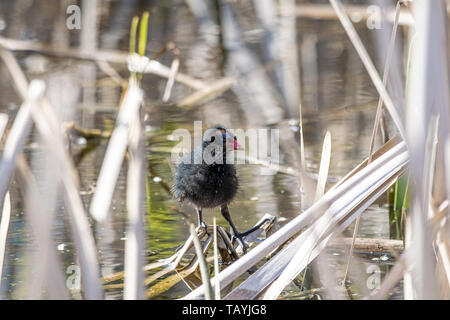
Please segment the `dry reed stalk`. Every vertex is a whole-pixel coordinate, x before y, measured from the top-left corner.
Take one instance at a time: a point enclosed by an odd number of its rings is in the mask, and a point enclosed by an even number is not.
[[[102,291],[98,277],[99,272],[96,255],[95,243],[92,235],[87,217],[79,193],[77,175],[72,160],[65,147],[65,139],[61,133],[61,127],[51,106],[44,97],[41,104],[41,108],[31,107],[31,112],[37,128],[45,142],[58,159],[60,177],[63,188],[64,201],[73,223],[71,224],[75,245],[80,258],[81,266],[81,271],[84,278],[83,282],[85,291],[86,298],[91,299],[98,299],[102,296]],[[24,100],[26,99],[26,93],[28,89],[28,82],[25,75],[14,56],[8,50],[0,49],[0,55],[4,61],[10,73],[18,91]]]
[[[411,156],[411,175],[414,188],[410,211],[411,215],[411,243],[406,242],[406,247],[411,249],[411,254],[407,256],[409,265],[413,268],[405,275],[405,283],[408,287],[407,298],[422,299],[434,299],[440,296],[437,289],[436,268],[432,243],[432,232],[428,220],[430,201],[430,187],[434,166],[427,151],[430,147],[430,138],[432,139],[436,116],[441,116],[439,124],[443,146],[447,145],[449,140],[448,131],[448,126],[450,99],[448,89],[449,85],[448,72],[448,55],[447,46],[442,43],[448,43],[447,34],[447,16],[445,12],[446,1],[435,0],[437,1],[414,1],[413,11],[416,21],[416,28],[417,34],[412,51],[410,89],[408,90],[406,114],[407,134]],[[445,171],[446,179],[450,178],[450,167],[445,164]],[[447,188],[447,197],[450,192]]]
[[[99,299],[102,295],[102,290],[99,279],[99,268],[96,253],[95,242],[90,227],[87,215],[79,193],[78,180],[72,160],[65,147],[65,143],[64,138],[61,133],[61,126],[58,121],[53,109],[45,99],[39,108],[35,107],[31,109],[33,118],[39,133],[42,137],[45,143],[54,154],[57,160],[60,179],[62,185],[63,197],[68,212],[72,222],[71,226],[75,244],[80,260],[85,295],[87,299]]]
[[[354,244],[354,249],[364,252],[400,252],[404,250],[403,240],[386,239],[374,238],[356,238]],[[329,245],[329,247],[337,248],[349,246],[353,242],[353,238],[342,238],[332,241]]]
[[[24,99],[25,101],[20,108],[16,116],[5,144],[0,164],[0,175],[2,178],[0,182],[0,208],[1,208],[5,195],[9,187],[16,163],[17,157],[22,151],[26,138],[30,132],[32,123],[31,114],[31,105],[37,103],[44,93],[45,85],[39,81],[33,81],[25,95]]]
[[[39,259],[33,271],[36,272],[32,286],[30,291],[32,295],[31,298],[37,299],[41,296],[43,287],[50,299],[69,299],[61,263],[57,257],[54,244],[52,240],[51,234],[52,212],[48,213],[44,212],[44,206],[42,202],[42,198],[35,179],[26,161],[23,153],[18,156],[15,175],[24,200],[24,208],[29,220],[34,239],[38,250],[37,255]]]
[[[278,58],[281,64],[282,82],[282,91],[288,107],[292,116],[297,112],[297,106],[301,104],[300,98],[301,96],[300,69],[298,61],[297,32],[295,9],[296,1],[294,0],[287,0],[278,2],[279,10],[278,42],[279,52]]]
[[[80,46],[82,50],[91,51],[96,52],[98,44],[99,22],[98,12],[100,8],[99,4],[100,0],[82,0],[81,24]],[[79,67],[79,81],[84,84],[83,86],[81,102],[85,105],[96,105],[96,95],[97,89],[94,84],[96,83],[97,77],[97,69],[95,63],[91,63],[90,61],[83,61]],[[81,125],[85,127],[90,127],[93,125],[93,121],[85,110],[81,110]]]
[[[177,72],[175,76],[176,81],[194,89],[199,90],[209,87],[207,84],[200,80],[183,73]],[[171,74],[171,69],[164,65],[154,60],[150,60],[146,67],[143,71],[143,73],[149,73],[160,76],[160,77],[169,78]]]
[[[129,300],[143,299],[145,295],[143,283],[143,270],[145,246],[144,235],[143,207],[145,184],[146,161],[145,156],[143,130],[141,121],[140,112],[137,113],[130,129],[129,145],[130,153],[130,158],[127,181],[127,198],[128,218],[127,239],[125,243],[125,270],[124,299]]]
[[[3,270],[4,261],[6,249],[6,243],[9,226],[11,211],[11,204],[10,195],[9,191],[5,195],[3,206],[1,219],[0,224],[0,288],[2,288]]]
[[[97,61],[104,61],[112,63],[122,64],[126,63],[127,52],[112,50],[96,50],[94,51],[71,47],[66,48],[62,47],[54,47],[48,44],[40,42],[28,41],[12,39],[4,37],[0,37],[0,47],[12,51],[31,51],[40,52],[44,54],[58,57]]]
[[[302,110],[302,106],[300,103],[299,108],[299,126],[300,146],[300,150],[301,162],[301,166],[303,171],[306,172],[306,158],[304,144],[303,125],[303,117]]]
[[[328,172],[331,158],[331,135],[329,131],[327,131],[324,140],[323,144],[321,160],[319,170],[318,180],[315,195],[314,202],[318,201],[323,195],[325,191],[325,188],[328,176]]]
[[[328,176],[328,172],[331,158],[331,135],[329,131],[327,131],[324,140],[323,144],[320,164],[315,194],[314,198],[314,202],[318,201],[324,194],[327,180]],[[305,279],[307,269],[305,268],[303,275],[303,279]],[[302,281],[300,290],[303,291],[303,287],[304,281]],[[304,150],[301,143],[301,149],[304,153]],[[308,256],[307,261],[310,261],[310,256]],[[311,256],[311,251],[310,254]]]
[[[218,245],[217,230],[216,219],[214,216],[213,221],[213,237],[214,243],[213,241],[214,247],[214,272],[215,276],[219,274],[220,270],[219,271],[219,266],[218,255],[219,255],[218,251],[219,251]],[[220,288],[220,283],[218,283],[215,287],[215,300],[219,300],[221,299]]]
[[[5,149],[3,155],[0,165],[0,171],[4,178],[3,182],[9,184],[13,171],[17,165],[21,166],[23,171],[25,166],[22,151],[25,140],[31,129],[31,111],[32,105],[36,105],[42,97],[44,93],[45,85],[42,81],[37,80],[33,80],[30,84],[25,100],[18,112],[5,145]],[[67,294],[65,291],[63,278],[59,276],[56,266],[56,256],[49,253],[54,249],[49,238],[49,230],[45,226],[46,217],[39,219],[33,218],[32,208],[38,212],[41,212],[36,202],[39,198],[36,194],[34,189],[35,185],[30,185],[28,188],[32,194],[31,198],[25,198],[26,206],[29,210],[31,218],[33,230],[42,254],[41,258],[47,266],[38,266],[42,274],[49,271],[47,270],[52,270],[56,279],[51,284],[47,284],[48,288],[48,294],[55,299],[60,298],[60,299],[67,298]],[[22,183],[22,189],[26,195],[24,184],[29,182],[31,173],[28,175],[19,171],[18,178],[23,177],[21,181],[27,181]],[[38,274],[37,278],[41,280],[41,284],[46,283]]]
[[[358,185],[366,180],[368,170],[374,175],[382,175],[385,170],[384,166],[386,161],[395,161],[400,171],[389,172],[387,178],[393,174],[398,174],[407,163],[407,154],[405,144],[401,142],[388,150],[387,152],[380,156],[367,167],[355,173],[336,188],[329,191],[318,201],[307,210],[284,226],[256,247],[220,273],[216,278],[212,279],[212,286],[218,281],[222,287],[229,284],[240,275],[253,266],[271,252],[284,243],[308,224],[317,218],[335,202],[339,200],[351,190],[358,189]],[[182,299],[193,299],[198,298],[203,294],[204,290],[203,286],[186,296]],[[391,168],[395,167],[393,162]]]
[[[44,142],[57,159],[60,182],[62,186],[63,196],[64,201],[71,220],[72,235],[80,260],[85,297],[88,299],[99,299],[102,295],[102,290],[99,280],[99,269],[96,254],[95,242],[91,232],[89,222],[79,193],[78,178],[72,160],[65,147],[66,143],[65,138],[61,132],[61,127],[53,108],[45,98],[43,98],[40,108],[36,105],[31,107],[31,113],[39,133],[43,139]],[[16,64],[13,68],[21,72],[23,71]]]
[[[134,81],[130,81],[130,85],[127,90],[116,121],[116,125],[110,139],[100,171],[97,183],[97,187],[90,206],[91,215],[99,222],[106,220],[109,214],[109,210],[113,194],[126,152],[130,128],[139,111],[143,96],[143,92]]]
[[[304,232],[298,237],[304,239],[296,252],[295,256],[286,267],[276,281],[269,287],[264,296],[265,299],[275,299],[289,282],[308,264],[311,259],[304,259],[310,256],[312,251],[318,251],[317,254],[322,250],[331,237],[336,236],[341,231],[366,208],[382,194],[390,185],[404,170],[408,161],[408,157],[405,144],[401,143],[396,149],[396,155],[392,158],[390,163],[382,162],[380,158],[368,165],[364,171],[368,171],[365,175],[365,179],[358,184],[355,184],[353,189],[335,200],[326,213]],[[342,184],[341,187],[345,184],[351,184],[351,182],[361,171]],[[356,206],[357,210],[349,218],[345,213],[354,209]],[[376,166],[372,166],[375,162],[379,162]],[[341,222],[346,220],[346,224]]]
[[[437,149],[438,139],[438,131],[440,116],[432,116],[430,119],[430,124],[428,129],[428,133],[426,141],[426,153],[424,167],[430,172],[425,175],[429,178],[424,183],[425,202],[426,201],[430,203],[432,198],[432,192],[434,179]],[[445,219],[438,223],[436,233],[433,232],[432,238],[434,238],[435,248],[436,253],[439,259],[438,260],[442,265],[447,281],[447,285],[450,289],[450,257],[448,247],[444,236],[446,230],[445,223]],[[436,215],[434,208],[429,204],[428,216],[427,218],[432,228],[431,221],[435,220]],[[436,211],[441,211],[440,208]]]
[[[206,288],[205,293],[205,299],[207,300],[211,300],[213,296],[213,293],[210,281],[209,271],[207,265],[201,244],[193,224],[191,224],[190,227],[190,232],[193,239],[196,255],[199,261],[200,269],[201,276],[203,284]]]
[[[2,138],[5,130],[7,126],[8,120],[8,115],[4,113],[0,113],[0,138]]]
[[[97,61],[102,61],[110,63],[123,64],[127,63],[128,52],[108,50],[85,50],[77,48],[56,48],[43,43],[11,39],[0,36],[0,48],[7,49],[13,51],[34,51],[54,56],[61,57]],[[170,68],[154,60],[149,60],[149,63],[143,71],[143,73],[150,73],[165,78],[169,78],[171,73]],[[178,72],[175,77],[176,81],[197,90],[208,88],[208,85],[202,81],[185,74]]]
[[[174,57],[176,58],[172,61],[170,72],[164,93],[162,99],[163,102],[165,103],[169,101],[173,87],[175,83],[175,78],[178,72],[179,67],[180,63],[180,59],[178,57]]]
[[[392,30],[391,35],[389,42],[388,51],[386,55],[386,62],[384,67],[382,83],[386,87],[387,82],[390,68],[392,60],[392,56],[394,52],[397,30],[400,13],[401,1],[397,1],[395,12],[395,16]],[[383,101],[380,95],[378,102],[375,119],[374,123],[373,130],[370,142],[369,153],[369,162],[371,161],[375,143],[378,128],[382,112]]]
[[[102,71],[110,77],[114,83],[115,83],[119,86],[123,87],[129,82],[123,78],[122,77],[108,62],[104,61],[98,61],[96,62],[101,71]]]
[[[320,251],[324,249],[329,241],[336,236],[350,224],[356,216],[362,212],[386,190],[395,180],[398,174],[402,173],[402,169],[395,174],[385,177],[385,183],[380,187],[373,186],[374,191],[367,195],[365,199],[352,210],[353,204],[342,209],[336,207],[328,209],[328,216],[334,211],[336,215],[331,222],[328,217],[323,216],[317,220],[311,228],[309,228],[296,238],[274,257],[233,291],[226,299],[254,299],[273,281],[284,271],[289,263],[296,260],[293,257],[301,251],[304,258],[297,261],[297,273],[311,261],[316,258]],[[327,231],[319,231],[320,225],[330,224],[330,228],[339,220],[339,226],[330,233]],[[313,245],[307,248],[303,247],[308,242]],[[275,290],[282,290],[282,284],[274,289]],[[359,184],[355,188],[359,190]],[[336,201],[340,201],[341,195]],[[264,296],[268,299],[273,297]],[[406,157],[403,153],[402,158]],[[317,240],[314,246],[314,240]],[[268,292],[270,294],[277,294]]]
[[[0,288],[2,288],[3,270],[4,258],[6,247],[6,242],[9,225],[11,209],[10,196],[9,192],[7,192],[4,200],[2,214],[0,224]],[[2,139],[4,131],[7,125],[8,120],[8,116],[2,113],[0,116],[0,140]]]
[[[395,12],[395,17],[388,50],[383,75],[382,85],[385,89],[387,81],[394,48],[397,28],[399,20],[401,2],[397,1]],[[368,163],[371,162],[376,135],[382,113],[383,100],[381,94],[378,102],[374,125],[369,148],[369,154]],[[356,48],[359,39],[355,30],[353,39],[350,35],[352,34],[351,29],[354,29],[353,25],[350,26],[348,23],[352,24],[342,12],[338,13],[340,3],[335,3],[331,2],[345,28],[345,22],[347,26],[346,30]],[[353,240],[349,252],[343,283],[344,287],[348,278],[350,263],[353,254],[354,244],[358,230],[360,221],[360,216],[357,217],[353,233]],[[360,51],[365,48],[361,45]],[[368,58],[367,52],[366,54]]]
[[[174,274],[159,282],[154,285],[147,290],[147,300],[163,292],[180,281],[182,281],[187,284],[187,279],[189,278],[194,279],[196,285],[201,284],[201,280],[193,273],[197,273],[199,268],[200,263],[200,259],[196,255],[189,265],[183,268],[179,271],[175,270],[175,274]],[[213,236],[209,235],[206,239],[202,249],[202,255],[205,257],[213,242]],[[206,259],[206,263],[211,263],[214,257],[209,257]],[[187,286],[191,289],[189,285]]]
[[[201,88],[189,95],[185,97],[175,104],[179,107],[186,108],[190,108],[201,103],[203,103],[216,97],[222,93],[229,89],[237,83],[237,77],[226,77],[212,83],[207,87]]]
[[[199,259],[197,255],[187,266],[179,268],[179,263],[189,249],[192,247],[194,239],[191,234],[189,238],[185,243],[183,247],[173,256],[165,260],[163,264],[152,264],[147,267],[152,268],[159,266],[167,266],[165,269],[161,270],[147,278],[145,282],[147,286],[160,278],[167,275],[173,271],[175,274],[169,275],[163,280],[153,285],[147,292],[147,298],[150,298],[163,292],[174,286],[178,282],[182,281],[190,288],[188,281],[194,280],[196,286],[202,283],[193,273],[197,271],[200,264]],[[214,242],[214,230],[216,230],[217,248],[221,253],[223,263],[230,263],[232,255],[236,260],[238,257],[237,250],[233,249],[231,242],[225,230],[220,226],[207,226],[207,234],[205,228],[198,226],[196,231],[201,239],[208,234],[202,249],[204,255],[206,255],[211,246]],[[275,217],[265,214],[256,224],[259,228],[244,238],[250,247],[256,239],[264,230],[266,233],[274,221]],[[214,297],[218,300],[221,294],[227,294],[231,288],[228,286],[222,289],[216,285]],[[219,274],[218,265],[218,253],[213,257],[208,257],[206,261],[215,263],[215,274]],[[111,279],[119,279],[119,274],[109,277],[108,281]],[[218,292],[219,288],[222,292]]]

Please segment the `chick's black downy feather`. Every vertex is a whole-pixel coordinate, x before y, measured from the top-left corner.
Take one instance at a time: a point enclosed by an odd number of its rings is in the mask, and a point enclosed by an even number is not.
[[[216,159],[222,157],[222,163],[213,162],[208,164],[203,157],[203,153],[208,146],[217,142],[214,135],[211,138],[206,137],[201,147],[194,149],[190,154],[186,154],[181,160],[176,172],[175,183],[173,187],[174,196],[181,202],[186,200],[200,208],[212,208],[227,204],[231,202],[235,196],[238,188],[238,179],[236,173],[235,165],[226,163],[226,150],[225,146],[227,137],[224,136],[224,140],[218,149],[212,148],[207,148],[212,150],[212,154]],[[226,130],[222,127],[218,126],[211,129]]]
[[[176,198],[181,202],[186,200],[196,206],[199,225],[205,225],[202,219],[202,208],[210,208],[219,207],[223,216],[230,225],[232,238],[238,241],[242,247],[244,254],[248,248],[243,237],[248,234],[259,228],[260,224],[242,233],[238,232],[231,218],[228,206],[235,196],[238,189],[238,180],[235,167],[227,158],[227,150],[237,150],[238,146],[236,137],[232,135],[223,127],[216,126],[206,131],[201,147],[195,149],[191,153],[184,156],[181,161],[176,172],[175,183],[172,190]]]

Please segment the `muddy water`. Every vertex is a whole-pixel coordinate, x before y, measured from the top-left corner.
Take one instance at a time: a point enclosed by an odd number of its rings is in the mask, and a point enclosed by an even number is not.
[[[323,139],[328,129],[332,134],[332,154],[328,188],[367,156],[369,142],[375,110],[376,95],[355,53],[343,34],[335,31],[339,25],[335,22],[315,22],[304,20],[298,22],[299,61],[302,74],[301,89],[307,170],[315,175],[318,171]],[[189,235],[187,222],[171,208],[178,203],[158,183],[161,179],[171,186],[173,179],[173,165],[170,160],[170,149],[175,143],[167,138],[177,127],[192,130],[194,120],[202,120],[205,126],[220,122],[231,128],[268,128],[267,121],[254,122],[251,115],[260,112],[251,103],[251,89],[235,88],[191,111],[181,110],[170,104],[161,104],[160,99],[166,80],[147,75],[142,83],[146,94],[145,121],[147,137],[146,151],[149,163],[157,174],[157,178],[148,176],[151,202],[146,203],[145,219],[148,263],[170,256]],[[95,70],[94,79],[105,79],[105,75],[92,64],[86,69],[86,63],[50,58],[34,54],[21,54],[19,58],[30,78],[61,79],[61,74],[72,79],[62,92],[70,91],[74,97],[65,97],[63,111],[70,106],[76,122],[85,127],[108,129],[113,125],[120,90],[109,82],[94,85],[77,70]],[[170,9],[164,4],[153,4],[152,15],[155,27],[150,46],[154,52],[163,45],[165,37],[171,36],[181,50],[181,70],[206,81],[230,74],[222,60],[228,55],[220,56],[224,49],[213,33],[209,34],[196,27],[195,21],[186,4],[178,4]],[[238,165],[240,191],[229,209],[238,228],[244,230],[250,227],[266,213],[276,216],[281,226],[301,213],[300,195],[296,178],[282,173],[265,175],[267,169],[259,165]],[[8,239],[2,292],[4,298],[23,298],[33,279],[33,256],[35,250],[20,195],[14,185],[12,191],[13,209]],[[126,171],[125,166],[120,175],[111,207],[111,219],[102,226],[90,221],[97,245],[102,276],[123,270],[124,245],[126,238]],[[71,149],[79,173],[82,198],[87,208],[90,202],[107,144],[106,140],[91,144],[82,139],[73,139]],[[70,226],[62,204],[60,200],[56,201],[53,229],[54,244],[67,279],[74,275],[72,267],[78,265],[70,235]],[[385,199],[382,198],[362,215],[359,236],[389,238],[389,222]],[[356,254],[356,268],[364,282],[371,274],[371,266],[377,266],[382,278],[394,260],[389,255]],[[1,102],[0,110],[14,116],[20,104],[7,79],[0,79]],[[248,46],[256,58],[263,60],[262,37],[251,37],[252,24],[238,14]],[[7,29],[0,35],[14,37],[43,37],[49,30],[28,34],[30,26],[18,25],[18,21],[6,21],[15,28]],[[32,169],[37,176],[40,172],[39,155],[46,150],[32,137],[26,148],[27,157],[36,163]],[[345,266],[345,252],[334,250],[327,254],[329,267],[342,277]],[[287,128],[298,144],[297,118],[286,112],[282,120],[271,124],[271,128]],[[181,282],[175,287],[155,298],[172,299],[188,293],[189,289]],[[212,217],[216,216],[220,225],[227,226],[217,209],[204,212],[206,223],[212,223]],[[172,97],[172,103],[192,91],[176,84]],[[290,285],[283,294],[283,298],[298,298],[298,288]],[[119,289],[106,290],[106,299],[120,299],[123,291]],[[280,158],[283,165],[295,167],[291,157],[281,151]],[[102,28],[111,34],[111,21],[103,21]],[[194,216],[194,209],[184,204],[182,210]],[[126,40],[116,44],[118,49],[126,50]],[[162,57],[161,62],[170,64],[171,54]],[[20,17],[24,8],[15,8],[15,18]],[[44,13],[48,9],[45,1],[38,1]],[[370,44],[371,35],[363,29],[362,34]],[[356,295],[368,290],[354,287]],[[275,82],[277,76],[268,72],[268,78]],[[86,94],[91,89],[97,94],[93,97]],[[174,18],[183,21],[182,25],[175,23]],[[314,298],[327,296],[320,292]],[[321,287],[313,282],[312,289]],[[126,22],[119,30],[129,27]],[[315,59],[315,68],[309,59]],[[124,68],[118,68],[125,75]]]

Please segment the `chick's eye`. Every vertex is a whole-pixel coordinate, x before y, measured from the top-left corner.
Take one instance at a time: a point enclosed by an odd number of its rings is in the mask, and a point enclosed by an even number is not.
[[[212,136],[211,138],[211,142],[214,142],[215,140],[215,136]]]

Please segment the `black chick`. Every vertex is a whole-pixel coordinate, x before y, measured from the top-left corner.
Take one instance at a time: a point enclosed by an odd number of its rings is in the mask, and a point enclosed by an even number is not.
[[[221,213],[230,225],[232,236],[238,240],[242,247],[245,253],[247,248],[242,238],[249,232],[241,233],[238,232],[232,220],[228,209],[228,205],[236,195],[239,185],[234,164],[227,164],[227,151],[238,149],[237,139],[225,128],[221,126],[214,126],[206,131],[203,138],[202,146],[195,149],[190,153],[184,156],[181,160],[176,172],[175,183],[172,189],[175,197],[181,202],[187,200],[195,206],[197,211],[199,225],[206,226],[202,219],[202,209],[220,207]]]

